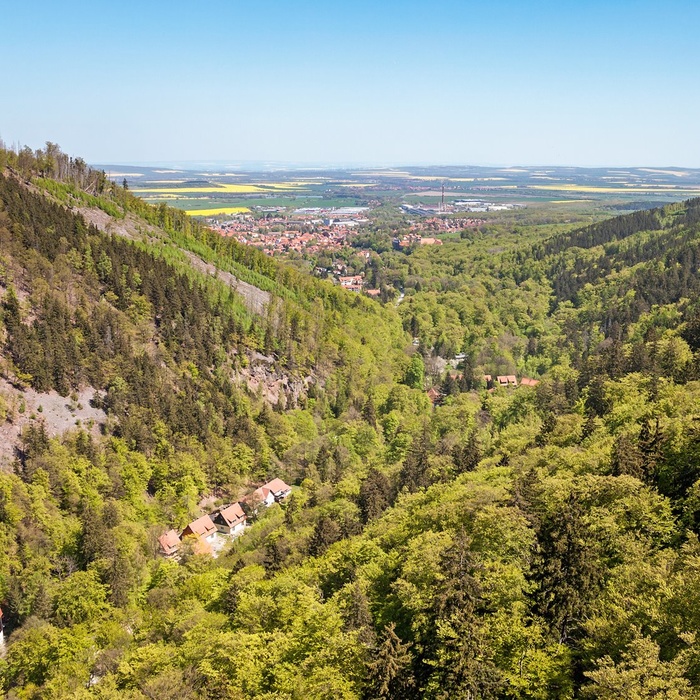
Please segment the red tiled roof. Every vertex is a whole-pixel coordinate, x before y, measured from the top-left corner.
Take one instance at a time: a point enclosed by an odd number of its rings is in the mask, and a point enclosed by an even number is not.
[[[265,501],[270,492],[269,488],[263,486],[256,489],[252,493],[247,495],[243,500],[247,503],[253,503],[256,501],[261,502]]]
[[[205,515],[188,524],[183,534],[188,530],[199,537],[205,537],[216,531],[216,528],[209,515]]]
[[[275,495],[284,492],[290,491],[291,489],[284,481],[278,478],[275,478],[263,486],[262,488],[266,488]]]
[[[428,397],[433,403],[439,398],[440,398],[440,392],[436,389],[435,388],[431,388],[426,392]]]
[[[245,519],[246,517],[245,513],[239,503],[234,503],[220,510],[219,514],[229,526],[240,521],[241,519]]]
[[[159,537],[159,541],[162,551],[167,555],[174,553],[179,547],[181,542],[179,536],[175,530],[171,529]]]
[[[517,386],[517,380],[515,375],[500,375],[502,376],[497,376],[497,380],[499,384],[504,385],[512,384]]]

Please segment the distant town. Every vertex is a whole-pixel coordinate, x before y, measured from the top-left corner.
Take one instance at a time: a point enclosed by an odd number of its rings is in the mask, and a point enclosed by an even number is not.
[[[302,207],[289,212],[286,207],[257,207],[251,212],[208,218],[209,226],[223,236],[235,238],[238,242],[255,247],[272,256],[282,256],[293,254],[312,257],[324,254],[332,256],[342,249],[350,246],[353,239],[371,223],[369,216],[372,207],[362,206],[329,208],[317,207]],[[461,213],[505,211],[524,205],[516,204],[500,204],[478,200],[460,201],[446,205],[443,199],[439,204],[402,205],[401,210],[411,217],[407,222],[407,233],[394,237],[392,243],[395,250],[405,250],[417,246],[442,245],[440,234],[475,229],[487,222],[484,218],[458,215]],[[335,262],[329,267],[317,266],[314,271],[318,276],[333,278],[342,287],[355,292],[363,292],[372,297],[380,297],[380,289],[366,288],[363,274],[347,275],[347,266],[340,262]],[[360,250],[359,256],[368,262],[371,257],[371,250]]]
[[[209,219],[210,226],[222,235],[233,237],[241,243],[259,248],[269,255],[277,255],[291,252],[317,254],[321,252],[338,250],[347,244],[348,235],[370,221],[365,217],[369,207],[319,208],[301,208],[293,211],[291,215],[286,215],[283,207],[258,208],[257,215],[249,214],[238,214],[226,220],[215,218]]]

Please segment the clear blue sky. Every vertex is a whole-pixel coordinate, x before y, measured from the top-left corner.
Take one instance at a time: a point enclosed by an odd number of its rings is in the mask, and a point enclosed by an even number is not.
[[[0,103],[0,138],[38,148],[48,139],[91,162],[112,163],[188,160],[263,160],[341,163],[452,164],[673,165],[700,168],[700,49],[700,2],[671,0],[445,1],[439,4],[407,0],[250,1],[112,0],[108,2],[0,0],[2,81]]]

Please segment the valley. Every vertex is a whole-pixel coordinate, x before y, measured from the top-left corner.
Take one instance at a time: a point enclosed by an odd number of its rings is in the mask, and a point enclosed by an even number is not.
[[[700,522],[697,419],[700,396],[700,202],[695,170],[467,169],[270,173],[215,175],[122,168],[117,175],[84,166],[55,148],[34,152],[0,151],[0,541],[0,604],[5,631],[0,686],[8,698],[315,699],[647,697],[646,673],[676,698],[693,698],[700,687],[697,608]],[[309,197],[353,222],[336,247],[268,254],[222,230],[249,222],[238,215],[190,218],[193,194],[206,208],[244,206],[266,236],[303,228],[318,216]]]

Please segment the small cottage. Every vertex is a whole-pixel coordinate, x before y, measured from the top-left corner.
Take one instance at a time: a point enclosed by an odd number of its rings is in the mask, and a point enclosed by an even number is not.
[[[284,481],[276,477],[261,488],[268,489],[275,501],[279,502],[285,499],[291,492],[291,487],[287,485]]]
[[[239,503],[234,503],[212,514],[212,520],[218,531],[224,534],[237,534],[243,531],[246,521],[246,515]]]
[[[159,537],[160,550],[161,554],[167,558],[173,558],[177,556],[181,544],[182,543],[178,534],[173,528]]]
[[[265,486],[263,486],[256,489],[253,493],[245,497],[245,502],[255,509],[262,505],[263,506],[268,507],[276,501],[270,489]]]
[[[207,542],[212,542],[217,531],[216,527],[212,521],[209,515],[205,515],[188,524],[181,534],[181,538],[183,539],[188,536],[194,536]]]
[[[434,404],[438,403],[441,398],[441,392],[436,388],[432,386],[426,393],[430,401]]]

